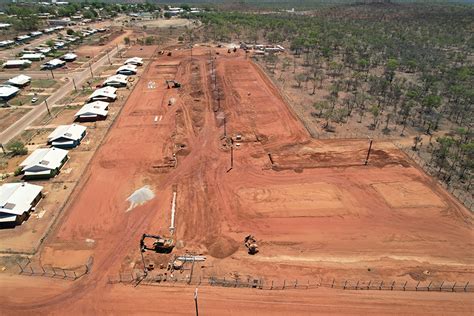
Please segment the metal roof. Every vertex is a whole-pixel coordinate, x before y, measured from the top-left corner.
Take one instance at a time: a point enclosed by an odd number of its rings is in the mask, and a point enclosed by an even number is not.
[[[48,137],[48,141],[52,142],[58,139],[63,138],[73,140],[80,140],[82,136],[86,129],[86,127],[81,125],[76,124],[72,124],[70,125],[61,125],[56,128]]]
[[[135,72],[136,74],[137,70],[137,66],[129,64],[127,64],[122,66],[117,69],[116,73],[118,73],[122,71],[128,71]]]
[[[0,85],[0,97],[5,98],[17,93],[20,89],[19,89],[16,87],[9,85]]]
[[[110,82],[114,82],[127,83],[127,76],[122,74],[117,74],[112,76],[111,76],[107,78],[104,82],[104,84],[106,84]]]
[[[112,87],[108,86],[96,90],[90,95],[89,100],[96,98],[104,97],[114,99],[114,101],[117,97],[116,93],[117,89],[117,88]]]
[[[3,65],[3,67],[8,66],[19,66],[27,64],[30,65],[32,62],[28,60],[7,60]]]
[[[108,108],[109,103],[101,101],[96,101],[94,102],[88,103],[83,106],[75,115],[76,117],[83,116],[95,116],[99,115],[102,116],[106,116],[108,112],[107,108]]]
[[[64,65],[65,63],[65,61],[58,59],[55,59],[51,60],[45,63],[44,65],[56,66],[60,65]]]
[[[14,77],[8,80],[7,83],[13,85],[24,85],[30,82],[31,81],[31,77],[21,74],[19,75]]]
[[[41,148],[37,149],[26,158],[20,165],[23,171],[38,172],[48,170],[53,170],[60,167],[63,160],[67,155],[69,151],[62,149],[56,148]]]
[[[143,58],[137,57],[131,57],[133,58],[128,58],[124,63],[124,65],[130,64],[135,65],[139,64],[139,65],[143,64]]]
[[[0,218],[4,219],[0,221],[5,221],[12,216],[14,221],[17,215],[21,215],[25,212],[28,212],[32,206],[34,200],[42,190],[44,187],[23,182],[21,183],[7,183],[0,186]]]

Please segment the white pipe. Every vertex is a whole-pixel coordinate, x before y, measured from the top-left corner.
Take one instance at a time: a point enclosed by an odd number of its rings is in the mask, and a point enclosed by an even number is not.
[[[174,233],[175,227],[175,220],[176,202],[176,194],[177,196],[176,190],[174,193],[173,191],[173,196],[171,212],[171,224],[169,228],[172,235]]]

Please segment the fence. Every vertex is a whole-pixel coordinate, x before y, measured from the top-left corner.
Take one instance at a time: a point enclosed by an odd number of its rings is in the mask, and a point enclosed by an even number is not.
[[[247,288],[265,290],[290,290],[294,289],[301,290],[315,289],[323,287],[327,288],[347,290],[367,290],[390,291],[407,291],[430,292],[474,292],[474,287],[469,282],[425,281],[391,281],[371,280],[367,281],[361,280],[348,280],[336,281],[335,279],[328,281],[292,280],[265,280],[258,278],[249,278],[245,279],[220,277],[215,276],[190,278],[189,276],[178,276],[162,274],[145,274],[141,271],[126,271],[114,276],[109,276],[108,281],[111,285],[120,283],[137,286],[203,286],[214,286],[232,288]]]
[[[89,273],[93,262],[92,257],[90,257],[87,263],[78,267],[74,269],[65,269],[57,267],[53,267],[52,265],[42,265],[38,263],[32,263],[29,258],[26,258],[26,263],[17,261],[17,265],[19,266],[19,273],[20,275],[48,277],[74,281]]]

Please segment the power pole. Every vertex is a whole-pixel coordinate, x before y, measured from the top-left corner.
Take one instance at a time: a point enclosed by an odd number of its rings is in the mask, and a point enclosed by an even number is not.
[[[224,137],[227,137],[226,128],[226,118],[224,115]]]
[[[93,77],[94,79],[94,77],[91,65],[93,63],[89,63],[89,67],[92,79]]]
[[[53,71],[53,69],[50,69],[51,74],[53,79],[55,79]]]
[[[106,52],[108,59],[110,65],[112,65],[109,54],[109,53],[108,49]]]
[[[45,99],[45,102],[44,100],[47,110],[47,111],[50,116],[52,116],[48,105],[47,99]]]
[[[195,310],[196,316],[200,315],[199,314],[198,307],[198,288],[196,288],[195,291],[194,296],[195,306]]]
[[[75,80],[73,77],[72,80],[74,87],[75,91],[77,91],[77,87],[75,81]]]
[[[369,146],[365,162],[365,165],[368,165],[368,163],[371,151],[373,141],[374,140],[370,139]]]

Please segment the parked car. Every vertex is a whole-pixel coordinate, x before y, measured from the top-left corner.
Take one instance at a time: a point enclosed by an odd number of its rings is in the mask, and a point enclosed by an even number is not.
[[[31,99],[31,103],[36,103],[38,101],[38,97],[34,97]]]

